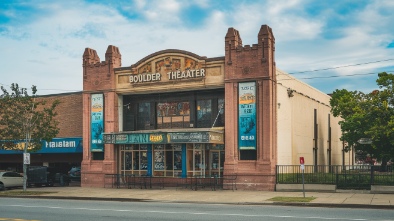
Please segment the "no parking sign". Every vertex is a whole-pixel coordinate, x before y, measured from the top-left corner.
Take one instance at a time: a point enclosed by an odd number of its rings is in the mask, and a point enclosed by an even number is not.
[[[305,194],[304,179],[304,167],[305,169],[304,162],[304,157],[300,157],[300,167],[302,171],[302,177],[303,191],[303,195],[305,199]]]
[[[304,170],[305,166],[304,168],[304,157],[300,157],[300,160],[301,170]]]
[[[30,153],[25,153],[23,154],[24,164],[30,164]]]

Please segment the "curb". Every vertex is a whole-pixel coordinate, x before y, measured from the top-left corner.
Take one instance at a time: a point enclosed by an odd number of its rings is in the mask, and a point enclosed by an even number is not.
[[[385,209],[394,210],[394,205],[373,205],[367,204],[369,205],[363,204],[339,204],[317,203],[298,203],[280,202],[266,201],[261,203],[255,202],[210,202],[188,201],[180,201],[158,200],[147,199],[131,198],[121,198],[99,197],[77,197],[55,196],[0,196],[0,198],[20,198],[43,199],[50,199],[73,200],[87,200],[108,201],[131,202],[143,202],[147,203],[151,202],[172,203],[178,203],[201,204],[212,204],[235,205],[247,205],[264,206],[268,205],[281,206],[307,207],[314,207],[337,208],[348,208],[371,209]]]

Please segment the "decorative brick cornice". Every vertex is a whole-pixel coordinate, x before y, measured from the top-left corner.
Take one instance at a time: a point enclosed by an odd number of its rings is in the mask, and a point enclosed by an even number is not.
[[[164,50],[158,51],[147,56],[143,58],[134,64],[128,67],[122,67],[113,69],[116,71],[123,70],[128,70],[137,67],[143,63],[147,62],[149,60],[154,57],[165,54],[175,53],[190,56],[198,60],[205,60],[206,62],[215,61],[219,61],[224,60],[224,56],[220,57],[218,57],[208,58],[204,56],[200,56],[191,52],[185,51],[186,50],[172,49],[168,49]]]

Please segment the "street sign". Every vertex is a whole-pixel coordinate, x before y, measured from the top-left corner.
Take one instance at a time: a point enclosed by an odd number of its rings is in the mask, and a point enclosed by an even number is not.
[[[24,164],[30,164],[30,153],[23,153]]]
[[[303,165],[304,165],[304,157],[300,157],[300,164]]]
[[[358,141],[358,143],[363,144],[372,144],[372,139],[368,138],[360,138]]]

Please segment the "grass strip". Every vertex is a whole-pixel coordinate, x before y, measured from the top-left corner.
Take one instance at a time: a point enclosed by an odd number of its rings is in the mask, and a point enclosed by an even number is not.
[[[317,198],[315,197],[274,197],[267,200],[267,201],[284,202],[310,202],[315,199]]]
[[[0,196],[24,196],[39,195],[55,193],[57,192],[53,192],[37,191],[1,191],[0,194]]]

